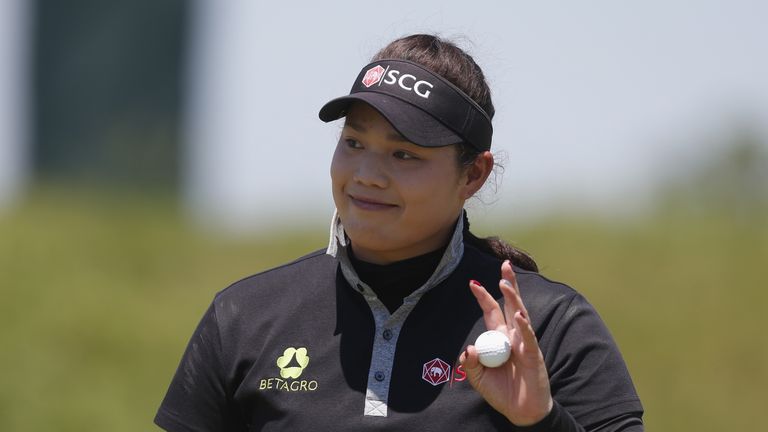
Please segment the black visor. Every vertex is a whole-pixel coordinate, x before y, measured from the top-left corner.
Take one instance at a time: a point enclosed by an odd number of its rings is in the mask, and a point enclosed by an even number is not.
[[[415,63],[402,60],[380,60],[364,67],[355,81],[349,95],[334,99],[324,105],[319,112],[320,119],[329,122],[345,116],[351,103],[358,101],[366,102],[383,115],[402,136],[417,145],[428,147],[440,147],[464,142],[481,151],[489,150],[491,146],[492,128],[490,117],[482,108],[462,91],[446,80]]]

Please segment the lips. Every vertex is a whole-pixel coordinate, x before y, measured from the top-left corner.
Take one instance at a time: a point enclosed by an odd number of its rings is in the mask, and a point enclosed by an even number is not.
[[[360,195],[353,195],[349,195],[350,200],[355,207],[365,210],[385,210],[392,209],[398,207],[397,205],[388,203],[372,198]]]

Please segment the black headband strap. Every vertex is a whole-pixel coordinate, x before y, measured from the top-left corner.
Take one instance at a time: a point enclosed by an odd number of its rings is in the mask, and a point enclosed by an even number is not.
[[[385,59],[371,63],[363,68],[354,83],[350,93],[369,92],[385,94],[396,98],[424,111],[461,137],[465,142],[482,151],[490,149],[493,129],[489,115],[473,100],[449,81],[413,62],[402,60]]]

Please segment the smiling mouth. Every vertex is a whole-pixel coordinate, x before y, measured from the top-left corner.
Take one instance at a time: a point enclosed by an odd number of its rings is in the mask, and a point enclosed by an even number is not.
[[[355,207],[365,210],[385,210],[392,209],[398,207],[397,205],[385,203],[366,198],[349,195],[350,200]]]

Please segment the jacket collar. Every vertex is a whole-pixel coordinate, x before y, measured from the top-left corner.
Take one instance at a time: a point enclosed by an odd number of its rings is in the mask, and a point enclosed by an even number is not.
[[[459,217],[449,244],[430,279],[413,294],[419,293],[419,296],[441,282],[450,275],[462,259],[464,250],[463,243],[463,217]],[[329,237],[329,242],[326,253],[338,259],[340,263],[343,274],[351,286],[358,286],[361,282],[350,261],[349,254],[350,241],[345,232],[338,212],[335,209],[331,223]]]

